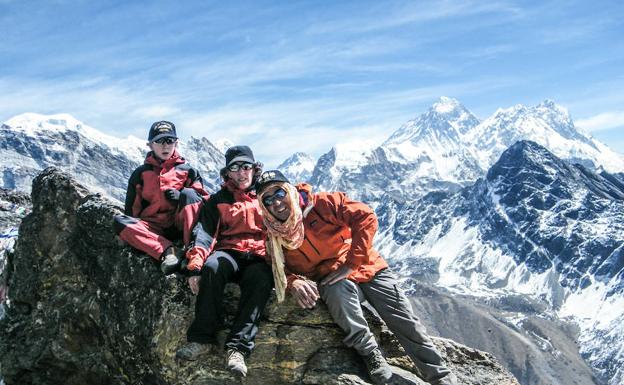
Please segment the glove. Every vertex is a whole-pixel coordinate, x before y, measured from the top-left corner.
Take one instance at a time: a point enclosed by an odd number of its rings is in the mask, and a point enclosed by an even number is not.
[[[164,191],[164,194],[167,200],[174,202],[175,202],[179,201],[180,197],[180,191],[179,191],[175,189],[168,189]]]
[[[186,254],[187,258],[187,264],[186,269],[189,275],[197,275],[201,274],[201,269],[204,263],[204,259],[203,259],[199,250],[195,248],[191,248]]]

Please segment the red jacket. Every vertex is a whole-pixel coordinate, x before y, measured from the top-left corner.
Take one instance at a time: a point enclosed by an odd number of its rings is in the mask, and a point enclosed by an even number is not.
[[[173,225],[176,206],[166,199],[164,191],[170,189],[182,190],[184,188],[192,188],[206,199],[209,194],[204,190],[201,177],[198,171],[190,166],[184,158],[180,156],[176,149],[170,158],[163,162],[154,157],[153,152],[147,154],[144,164],[136,169],[132,174],[129,180],[125,203],[124,214],[166,227]]]
[[[297,186],[305,206],[311,199],[314,206],[304,219],[305,238],[303,244],[296,250],[283,249],[289,287],[299,274],[315,280],[319,280],[343,264],[350,266],[355,271],[347,278],[356,282],[366,282],[371,280],[377,272],[388,266],[386,262],[372,247],[373,241],[378,225],[376,216],[371,208],[363,203],[351,200],[344,193],[340,192],[311,194],[310,185],[302,184]]]
[[[213,250],[234,250],[244,253],[254,254],[270,261],[266,254],[265,244],[266,230],[261,215],[255,192],[251,191],[242,191],[227,183],[222,186],[220,191],[212,195],[202,207],[199,220],[193,231],[193,241],[187,254],[188,262],[187,270],[197,272]]]

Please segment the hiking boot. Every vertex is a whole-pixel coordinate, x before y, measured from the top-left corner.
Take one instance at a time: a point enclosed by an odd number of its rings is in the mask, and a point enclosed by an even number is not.
[[[176,358],[182,360],[193,361],[198,359],[202,355],[211,352],[211,344],[203,344],[195,342],[191,342],[176,351]]]
[[[170,246],[163,254],[161,261],[161,270],[165,275],[169,275],[174,273],[180,270],[181,260],[183,254],[183,250],[179,249],[174,246]]]
[[[391,369],[389,365],[383,356],[378,347],[366,356],[363,357],[365,363],[370,377],[376,385],[380,385],[385,384],[390,380],[393,374]]]
[[[233,349],[228,349],[226,352],[226,364],[228,369],[234,374],[238,376],[245,377],[247,373],[247,367],[245,363],[244,355],[240,351]]]

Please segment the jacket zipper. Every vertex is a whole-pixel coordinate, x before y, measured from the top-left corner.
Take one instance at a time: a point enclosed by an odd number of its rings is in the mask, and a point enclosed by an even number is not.
[[[309,239],[310,238],[306,238],[308,237],[304,235],[304,239],[307,240],[310,245],[319,256],[320,256],[320,252],[319,251]]]

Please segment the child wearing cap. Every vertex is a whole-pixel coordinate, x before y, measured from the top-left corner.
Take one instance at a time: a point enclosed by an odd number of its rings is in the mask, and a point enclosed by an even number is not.
[[[115,231],[123,241],[161,262],[161,270],[167,275],[175,272],[179,269],[183,251],[174,246],[172,241],[181,236],[185,245],[189,243],[192,229],[197,221],[199,211],[203,200],[208,198],[208,193],[204,190],[202,180],[198,171],[190,166],[177,150],[177,137],[175,125],[167,121],[154,122],[149,130],[147,146],[152,150],[147,154],[143,165],[134,170],[129,179],[126,197],[124,214],[115,216],[114,221]]]

